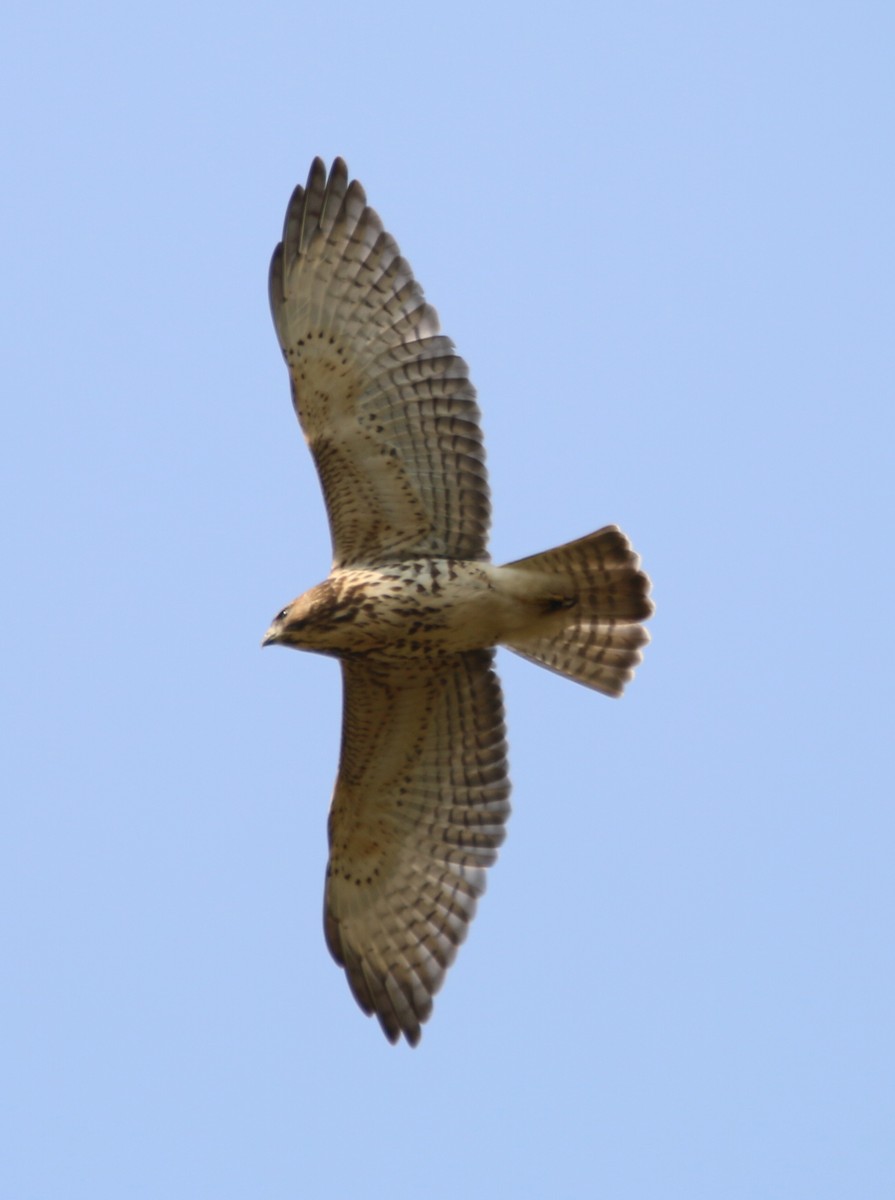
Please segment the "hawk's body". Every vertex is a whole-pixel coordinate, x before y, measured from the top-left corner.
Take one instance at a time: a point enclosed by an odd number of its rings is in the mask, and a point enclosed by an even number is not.
[[[335,655],[343,662],[344,704],[341,758],[330,818],[330,853],[325,902],[326,940],[364,1011],[376,1013],[390,1041],[402,1034],[415,1045],[443,976],[467,930],[510,811],[502,695],[493,667],[494,649],[499,643],[606,694],[619,695],[648,639],[639,622],[650,614],[649,584],[623,534],[611,526],[563,547],[499,568],[490,563],[486,548],[490,506],[478,410],[467,372],[393,241],[338,158],[328,178],[321,160],[314,160],[306,188],[296,188],[270,269],[271,303],[278,336],[290,372],[295,408],[318,467],[331,526],[335,559],[329,578],[282,610],[264,640]]]

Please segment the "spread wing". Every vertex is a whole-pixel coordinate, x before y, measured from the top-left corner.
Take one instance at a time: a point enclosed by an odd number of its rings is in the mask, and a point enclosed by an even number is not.
[[[375,1013],[390,1042],[402,1035],[414,1046],[432,1009],[432,1000],[465,934],[485,885],[485,868],[494,862],[510,810],[502,697],[491,651],[476,651],[415,668],[408,663],[386,671],[365,661],[343,661],[344,707],[340,766],[329,821],[330,852],[325,897],[325,933],[330,952],[345,970],[355,998],[366,1013]]]
[[[438,319],[394,241],[367,202],[359,182],[349,182],[345,162],[335,159],[328,180],[322,160],[314,159],[306,187],[297,187],[287,209],[283,238],[273,254],[270,271],[270,301],[278,338],[290,373],[294,406],[317,466],[328,512],[336,566],[371,564],[423,555],[485,559],[490,506],[478,407],[468,371],[449,338],[439,335]]]

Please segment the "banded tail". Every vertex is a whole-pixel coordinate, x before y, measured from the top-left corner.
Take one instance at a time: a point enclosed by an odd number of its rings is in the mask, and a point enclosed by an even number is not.
[[[649,640],[649,635],[640,623],[653,613],[648,576],[639,569],[640,561],[624,534],[615,526],[607,526],[589,535],[543,553],[507,564],[506,568],[531,576],[527,583],[537,595],[542,593],[543,618],[532,631],[515,636],[503,643],[514,652],[571,679],[610,696],[620,696],[642,657],[640,650]]]

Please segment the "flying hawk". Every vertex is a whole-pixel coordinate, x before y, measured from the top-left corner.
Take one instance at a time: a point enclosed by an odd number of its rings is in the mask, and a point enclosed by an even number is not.
[[[262,641],[322,653],[341,660],[344,702],[339,770],[330,812],[324,919],[327,944],[364,1012],[376,1015],[388,1039],[415,1045],[485,887],[485,869],[495,861],[510,811],[503,702],[493,660],[498,644],[611,697],[630,680],[648,636],[640,623],[652,613],[648,580],[625,536],[613,525],[558,548],[499,567],[491,564],[487,549],[490,507],[479,411],[468,372],[392,238],[339,157],[328,173],[318,157],[288,204],[282,241],[273,253],[269,284],[273,321],[290,376],[293,405],[320,475],[332,536],[334,564],[327,579],[289,604],[276,617]]]

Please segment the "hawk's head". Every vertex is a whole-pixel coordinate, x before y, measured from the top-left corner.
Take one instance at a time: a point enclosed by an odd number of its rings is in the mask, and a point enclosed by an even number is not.
[[[299,596],[278,613],[262,639],[261,647],[274,644],[324,653],[337,653],[350,645],[351,636],[345,627],[351,625],[357,612],[357,604],[340,601],[340,590],[328,579]]]

